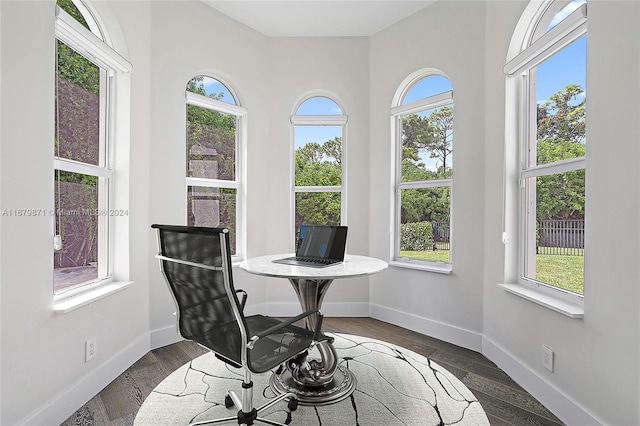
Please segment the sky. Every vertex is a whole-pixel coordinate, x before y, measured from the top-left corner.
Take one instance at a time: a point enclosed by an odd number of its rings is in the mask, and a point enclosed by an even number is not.
[[[220,100],[230,104],[237,105],[236,101],[226,86],[218,81],[210,77],[205,76],[203,80],[203,85],[208,96],[209,95],[213,94],[217,95],[221,93],[224,95]]]
[[[322,144],[326,141],[334,139],[336,137],[342,137],[342,126],[317,126],[297,125],[295,128],[295,150],[303,145],[310,142],[315,142]],[[343,113],[339,106],[333,101],[325,97],[313,97],[303,102],[297,109],[296,115],[342,115]]]
[[[587,3],[587,0],[573,0],[562,9],[558,12],[550,24],[549,29],[555,27],[558,23],[564,19],[581,6]]]
[[[538,103],[548,100],[552,94],[564,89],[568,85],[573,83],[580,85],[586,93],[586,49],[587,37],[586,34],[565,48],[542,63],[537,68],[537,99]]]
[[[537,67],[537,99],[538,103],[548,100],[551,95],[573,83],[581,86],[586,93],[586,51],[587,35],[580,38],[573,43],[551,57]],[[555,15],[547,31],[555,26],[581,6],[586,3],[586,0],[573,0]]]

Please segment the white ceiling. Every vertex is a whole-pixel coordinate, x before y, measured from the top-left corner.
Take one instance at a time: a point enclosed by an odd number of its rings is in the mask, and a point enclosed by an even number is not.
[[[254,29],[267,36],[278,37],[346,36],[370,36],[418,11],[436,0],[265,0],[200,0],[205,4]]]

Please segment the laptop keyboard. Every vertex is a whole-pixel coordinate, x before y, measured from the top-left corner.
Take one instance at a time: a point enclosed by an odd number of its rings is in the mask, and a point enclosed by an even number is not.
[[[334,260],[325,259],[321,259],[302,257],[295,257],[295,260],[303,262],[321,264],[326,265],[334,263],[338,263],[338,262]]]

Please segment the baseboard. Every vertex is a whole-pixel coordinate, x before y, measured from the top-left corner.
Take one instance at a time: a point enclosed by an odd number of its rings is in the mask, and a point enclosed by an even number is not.
[[[454,344],[480,353],[482,349],[482,334],[474,331],[464,329],[398,310],[383,306],[371,303],[370,305],[370,314],[364,316],[369,316],[376,319],[390,323]]]
[[[605,423],[598,420],[564,394],[516,359],[513,355],[508,352],[491,340],[483,336],[482,343],[482,353],[504,371],[515,381],[553,413],[565,424],[586,426],[595,425],[601,425]]]
[[[178,331],[176,324],[162,328],[154,330],[150,332],[150,350],[152,350],[172,344],[177,342],[183,340]]]
[[[81,378],[68,389],[63,391],[18,424],[22,425],[32,425],[36,426],[60,424],[86,403],[143,356],[149,352],[149,334],[145,333],[111,358]]]

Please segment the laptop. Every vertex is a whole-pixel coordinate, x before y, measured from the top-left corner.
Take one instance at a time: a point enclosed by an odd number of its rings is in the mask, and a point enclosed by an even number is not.
[[[344,261],[347,232],[347,227],[334,225],[311,225],[303,224],[300,228],[295,256],[286,258],[273,260],[273,262],[292,265],[311,267],[326,267]]]

